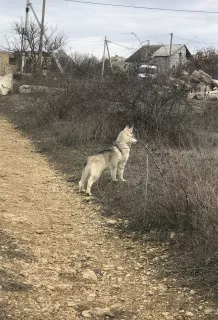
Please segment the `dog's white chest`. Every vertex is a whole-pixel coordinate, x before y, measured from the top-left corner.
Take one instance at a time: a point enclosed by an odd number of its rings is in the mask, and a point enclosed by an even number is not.
[[[122,160],[120,161],[125,162],[128,160],[129,156],[129,152],[130,150],[126,148],[127,149],[123,149],[122,152]]]

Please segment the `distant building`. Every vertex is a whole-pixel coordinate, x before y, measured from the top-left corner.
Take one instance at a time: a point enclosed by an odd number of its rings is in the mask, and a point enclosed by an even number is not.
[[[129,66],[133,65],[137,65],[138,67],[143,64],[148,64],[157,66],[158,70],[163,72],[176,69],[178,67],[187,63],[187,61],[191,59],[192,56],[186,45],[182,44],[172,44],[171,58],[170,55],[170,45],[166,45],[154,45],[146,46],[148,45],[142,47],[124,61],[129,64]]]
[[[11,72],[15,72],[18,71],[19,67],[19,64],[16,56],[14,53],[7,51],[0,51],[0,75],[3,75]]]
[[[113,67],[118,68],[123,71],[127,70],[128,64],[129,63],[127,63],[125,58],[117,55],[116,55],[112,57],[111,58],[111,62]]]

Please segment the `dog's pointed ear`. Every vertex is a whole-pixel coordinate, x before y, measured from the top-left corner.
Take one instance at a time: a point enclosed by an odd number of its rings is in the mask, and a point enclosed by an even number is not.
[[[124,131],[129,131],[131,134],[133,131],[133,124],[132,126],[128,125],[124,128]]]
[[[129,127],[129,132],[132,133],[133,131],[134,126],[132,125],[130,126]]]
[[[128,131],[130,128],[128,124],[124,129],[124,131]]]

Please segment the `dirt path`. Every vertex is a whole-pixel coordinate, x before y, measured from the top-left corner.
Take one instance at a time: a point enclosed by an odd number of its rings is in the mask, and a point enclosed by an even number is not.
[[[196,294],[187,289],[178,288],[174,279],[156,279],[154,275],[153,260],[158,259],[167,259],[165,249],[133,243],[130,239],[122,240],[118,238],[112,228],[107,227],[104,219],[100,216],[98,207],[88,203],[84,203],[84,199],[59,176],[54,171],[43,156],[36,153],[28,140],[20,135],[12,125],[0,117],[0,211],[1,215],[0,242],[0,319],[26,320],[63,319],[69,320],[78,319],[151,319],[155,320],[174,319],[218,319],[217,310],[208,302],[202,302]]]

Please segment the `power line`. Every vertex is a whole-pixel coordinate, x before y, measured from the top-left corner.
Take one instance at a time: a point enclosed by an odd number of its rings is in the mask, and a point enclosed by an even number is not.
[[[171,34],[165,34],[163,35],[156,36],[148,37],[147,36],[148,39],[157,38],[165,36],[169,36]]]
[[[100,43],[103,41],[101,40],[86,40],[74,39],[70,39],[69,37],[69,42],[73,41],[76,42],[85,42],[83,43],[88,42],[96,42],[94,43],[98,42]]]
[[[197,41],[190,39],[185,38],[174,35],[174,37],[190,42],[192,42],[202,44],[211,44],[218,45],[218,43],[210,42]],[[103,41],[101,40],[89,40],[73,39],[69,39],[69,42],[73,42],[92,43],[100,43]],[[116,43],[112,41],[109,41],[110,43],[118,46],[123,47],[127,49],[135,49],[135,48],[123,45],[120,44],[116,42]],[[170,34],[164,34],[166,35],[161,35],[157,36],[147,37],[149,39],[155,39],[161,42],[162,45],[163,43],[159,40],[158,39],[159,37],[166,36]],[[144,43],[148,40],[142,40],[142,43]],[[12,33],[13,35],[13,32],[9,32]]]
[[[175,35],[175,37],[183,40],[196,43],[203,44],[214,45],[212,44],[217,45],[218,45],[218,43],[212,43],[214,42],[211,43],[198,41],[187,39],[180,37]]]
[[[136,48],[130,47],[129,47],[122,45],[119,44],[108,40],[109,43],[119,46],[125,48],[129,50],[135,49]]]
[[[180,12],[199,13],[214,14],[218,14],[218,11],[214,11],[198,10],[181,9],[167,8],[154,7],[136,6],[130,5],[114,4],[110,3],[94,2],[89,1],[73,0],[64,0],[66,1],[70,1],[78,3],[88,4],[95,5],[107,6],[118,7],[128,8],[141,9],[151,10],[166,11]]]

